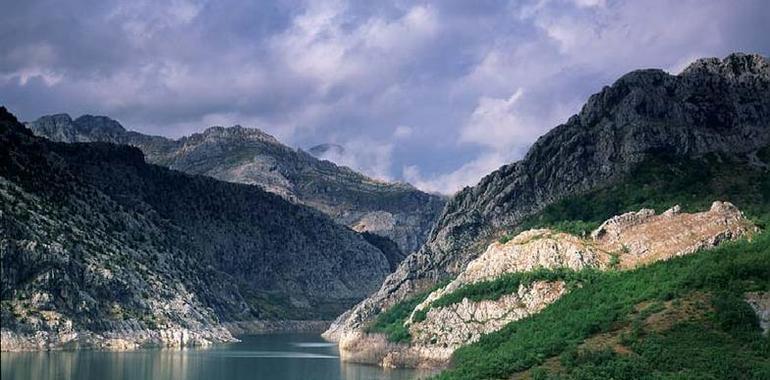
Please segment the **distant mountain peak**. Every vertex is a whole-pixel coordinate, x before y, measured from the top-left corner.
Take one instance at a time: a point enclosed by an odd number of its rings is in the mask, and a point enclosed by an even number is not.
[[[192,134],[191,138],[197,135],[204,138],[208,137],[231,138],[237,138],[262,141],[277,144],[282,144],[275,137],[257,128],[248,128],[237,124],[230,127],[216,126],[209,127],[200,133]]]
[[[692,63],[680,74],[684,76],[701,73],[717,74],[728,79],[740,79],[753,77],[760,78],[765,80],[770,78],[770,59],[758,54],[733,53],[722,59],[716,57],[699,59]]]
[[[71,121],[73,120],[69,114],[65,113],[57,113],[59,114],[54,114],[41,117],[44,118],[59,121]]]
[[[405,252],[416,250],[425,241],[432,225],[446,202],[442,197],[424,193],[406,184],[386,182],[370,178],[351,169],[331,162],[329,152],[344,153],[344,147],[333,144],[322,144],[308,152],[293,149],[262,130],[235,125],[230,127],[212,126],[201,132],[177,139],[145,135],[124,129],[119,122],[104,116],[84,115],[73,121],[67,114],[42,117],[25,125],[36,134],[59,142],[106,142],[135,146],[143,152],[148,162],[191,174],[205,175],[224,181],[257,185],[265,190],[279,195],[292,202],[304,204],[325,213],[341,224],[351,227],[357,226],[393,240]],[[387,213],[396,221],[392,224],[367,223]]]
[[[117,121],[106,116],[85,114],[79,117],[73,121],[74,125],[78,127],[81,130],[87,132],[97,132],[113,134],[126,132],[125,128]]]

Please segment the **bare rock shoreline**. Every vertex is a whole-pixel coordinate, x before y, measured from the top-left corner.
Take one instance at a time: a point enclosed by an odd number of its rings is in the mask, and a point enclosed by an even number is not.
[[[86,349],[127,351],[145,348],[169,348],[204,347],[216,344],[238,342],[237,336],[278,333],[320,333],[329,327],[331,321],[317,320],[253,320],[247,321],[226,322],[221,325],[192,329],[174,327],[163,329],[136,329],[128,328],[103,332],[83,331],[73,329],[71,325],[65,325],[54,331],[17,332],[3,328],[0,332],[0,351],[5,352],[69,350]]]

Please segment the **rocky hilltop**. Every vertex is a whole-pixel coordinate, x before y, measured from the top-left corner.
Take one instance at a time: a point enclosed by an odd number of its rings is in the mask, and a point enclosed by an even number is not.
[[[129,348],[145,345],[192,345],[233,340],[226,326],[248,329],[251,321],[271,319],[317,320],[331,318],[375,290],[399,259],[390,246],[385,253],[368,241],[374,240],[340,225],[316,210],[289,202],[258,187],[219,181],[210,177],[190,175],[146,163],[140,149],[108,143],[57,143],[35,136],[4,109],[0,109],[0,237],[2,350],[90,347]]]
[[[206,175],[224,181],[257,185],[290,201],[318,209],[342,224],[361,232],[369,232],[392,239],[404,253],[411,253],[424,243],[445,202],[442,197],[422,192],[406,184],[384,182],[369,178],[352,170],[315,157],[301,150],[295,150],[282,144],[273,137],[259,130],[237,126],[228,128],[216,127],[176,140],[126,131],[118,122],[107,117],[85,115],[73,120],[68,114],[45,116],[26,124],[35,134],[60,142],[107,142],[135,146],[143,151],[148,162],[192,174]],[[312,150],[319,154],[340,146],[324,145]]]
[[[347,333],[359,331],[380,312],[418,292],[428,289],[441,280],[455,277],[492,242],[517,227],[529,217],[566,198],[607,187],[625,180],[637,168],[650,160],[698,160],[711,156],[747,161],[749,166],[764,168],[767,163],[757,159],[757,152],[770,143],[770,60],[760,55],[733,54],[723,59],[700,59],[676,76],[660,70],[640,70],[629,73],[591,97],[579,113],[541,137],[522,160],[505,166],[486,176],[475,186],[463,189],[450,200],[425,244],[419,251],[408,256],[395,272],[386,279],[379,291],[340,317],[326,334],[329,339],[337,339]],[[665,193],[667,184],[662,184],[660,190]]]
[[[583,238],[566,233],[545,229],[527,230],[504,243],[494,242],[450,283],[432,292],[412,310],[409,317],[404,322],[410,332],[411,340],[409,345],[388,344],[382,337],[359,332],[343,335],[340,341],[341,354],[346,360],[367,362],[389,367],[446,366],[455,349],[478,341],[482,336],[499,330],[508,324],[539,312],[569,291],[568,281],[579,281],[581,271],[588,274],[592,270],[628,270],[714,247],[724,242],[753,234],[758,229],[731,203],[715,202],[708,211],[693,214],[682,213],[678,205],[657,216],[654,210],[645,209],[616,216],[606,221],[588,237]],[[486,283],[498,285],[489,289],[503,289],[514,275],[528,274],[504,292],[474,293],[473,288]]]

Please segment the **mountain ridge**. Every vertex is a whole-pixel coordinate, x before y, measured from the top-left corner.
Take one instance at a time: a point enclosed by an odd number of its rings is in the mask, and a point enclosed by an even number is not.
[[[272,136],[258,129],[239,126],[228,127],[214,126],[197,133],[177,139],[146,135],[127,130],[116,121],[104,116],[83,115],[73,120],[68,114],[57,114],[43,117],[25,124],[38,135],[62,142],[88,142],[99,141],[136,146],[143,151],[149,162],[192,174],[200,174],[231,182],[257,185],[290,201],[311,206],[329,215],[338,222],[361,232],[368,231],[394,240],[405,254],[418,248],[426,238],[433,223],[446,202],[443,197],[422,192],[405,183],[389,183],[367,177],[349,168],[319,159],[308,153],[285,146]]]
[[[0,111],[0,246],[3,350],[75,347],[130,348],[146,345],[194,345],[233,340],[224,323],[272,319],[328,319],[371,292],[400,259],[397,253],[383,251],[360,234],[338,224],[315,209],[292,203],[255,186],[224,182],[206,176],[192,175],[146,163],[139,148],[102,142],[82,143],[59,143],[35,136],[2,107]]]
[[[647,158],[666,154],[682,157],[693,157],[711,153],[734,155],[753,155],[770,142],[770,62],[761,55],[735,53],[723,59],[704,59],[695,62],[677,76],[655,69],[639,70],[628,73],[589,98],[578,114],[548,132],[536,141],[522,160],[505,165],[481,179],[477,185],[464,188],[448,202],[426,242],[420,250],[408,256],[397,270],[385,280],[380,290],[338,318],[325,336],[334,340],[347,331],[359,330],[381,311],[413,294],[426,290],[441,280],[456,275],[491,242],[513,229],[527,217],[568,196],[580,194],[616,182]]]

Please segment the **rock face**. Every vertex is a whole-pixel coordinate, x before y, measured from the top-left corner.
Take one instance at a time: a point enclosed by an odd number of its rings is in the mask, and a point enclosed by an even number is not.
[[[410,331],[413,335],[413,344],[427,348],[421,351],[433,354],[428,359],[447,361],[455,349],[461,346],[475,342],[483,335],[499,330],[509,323],[523,318],[540,311],[563,295],[567,290],[564,282],[560,281],[549,282],[539,281],[527,286],[521,286],[516,293],[505,295],[499,299],[492,301],[488,300],[473,302],[466,299],[457,304],[430,310],[425,321],[411,324]]]
[[[505,243],[494,243],[451,282],[447,285],[430,293],[424,301],[416,306],[407,324],[412,338],[410,347],[383,343],[384,338],[373,338],[361,332],[342,334],[340,347],[346,360],[364,360],[384,366],[428,366],[445,365],[456,348],[478,341],[482,335],[497,331],[509,323],[537,313],[558,299],[569,290],[562,280],[522,282],[516,291],[496,299],[474,301],[464,298],[459,302],[443,306],[431,306],[435,301],[466,286],[496,279],[505,274],[532,271],[538,269],[569,269],[575,271],[587,269],[607,270],[611,268],[628,269],[687,254],[756,232],[756,228],[730,203],[714,202],[709,211],[692,214],[681,213],[677,206],[657,216],[652,209],[624,214],[608,220],[588,238],[542,229],[525,231]],[[746,296],[759,312],[766,309],[766,299],[753,294]],[[420,311],[426,312],[424,319],[416,319],[415,314]],[[362,349],[367,355],[347,351]]]
[[[172,348],[208,346],[215,343],[230,342],[237,341],[228,330],[222,327],[209,327],[199,330],[193,330],[177,327],[158,329],[147,329],[139,328],[121,331],[106,331],[97,333],[89,330],[77,331],[72,329],[70,320],[69,329],[47,330],[41,330],[34,333],[19,333],[8,330],[2,330],[0,334],[2,341],[0,345],[0,351],[32,351],[64,349],[96,349],[122,351],[133,350],[144,347],[157,347]]]
[[[751,292],[744,295],[748,304],[750,305],[757,315],[760,326],[766,336],[770,333],[770,292]]]
[[[339,318],[325,335],[331,339],[338,339],[341,333],[358,329],[385,308],[417,292],[426,290],[440,280],[456,276],[492,242],[505,231],[511,230],[526,217],[565,197],[583,193],[620,181],[640,162],[655,156],[696,157],[710,153],[751,156],[770,143],[770,64],[768,58],[758,55],[733,54],[723,59],[701,59],[678,75],[670,75],[660,70],[642,70],[631,72],[590,98],[581,111],[540,138],[521,161],[506,165],[485,177],[475,186],[463,189],[448,203],[424,246],[406,258],[396,271],[386,279],[379,291]]]
[[[446,202],[441,196],[423,193],[407,184],[387,183],[369,178],[351,170],[317,158],[310,154],[287,147],[271,136],[259,130],[236,126],[228,128],[216,127],[176,140],[127,131],[116,121],[106,117],[85,115],[73,120],[66,113],[42,117],[25,125],[36,134],[58,142],[107,142],[134,146],[142,150],[148,162],[192,174],[206,175],[224,181],[257,185],[290,201],[315,208],[332,217],[335,221],[360,231],[367,231],[392,239],[404,253],[411,253],[424,243],[431,228]],[[338,151],[343,147],[325,144],[310,149],[315,155]]]
[[[620,252],[618,266],[625,269],[669,259],[672,257],[691,253],[701,249],[714,247],[721,242],[741,236],[754,229],[745,219],[740,211],[729,202],[714,202],[709,211],[695,214],[682,213],[677,205],[660,215],[655,215],[654,210],[645,209],[638,212],[627,213],[607,220],[591,234],[592,244],[597,248],[605,252],[615,253]],[[606,266],[609,259],[606,255],[601,258],[602,265]]]
[[[221,323],[270,319],[330,319],[377,288],[392,268],[393,247],[386,253],[355,232],[311,208],[294,204],[254,186],[222,182],[209,177],[189,175],[146,163],[137,148],[106,143],[63,144],[36,137],[4,109],[0,108],[0,262],[2,273],[0,284],[3,349],[51,348],[64,346],[131,347],[138,345],[189,345],[233,340]]]

